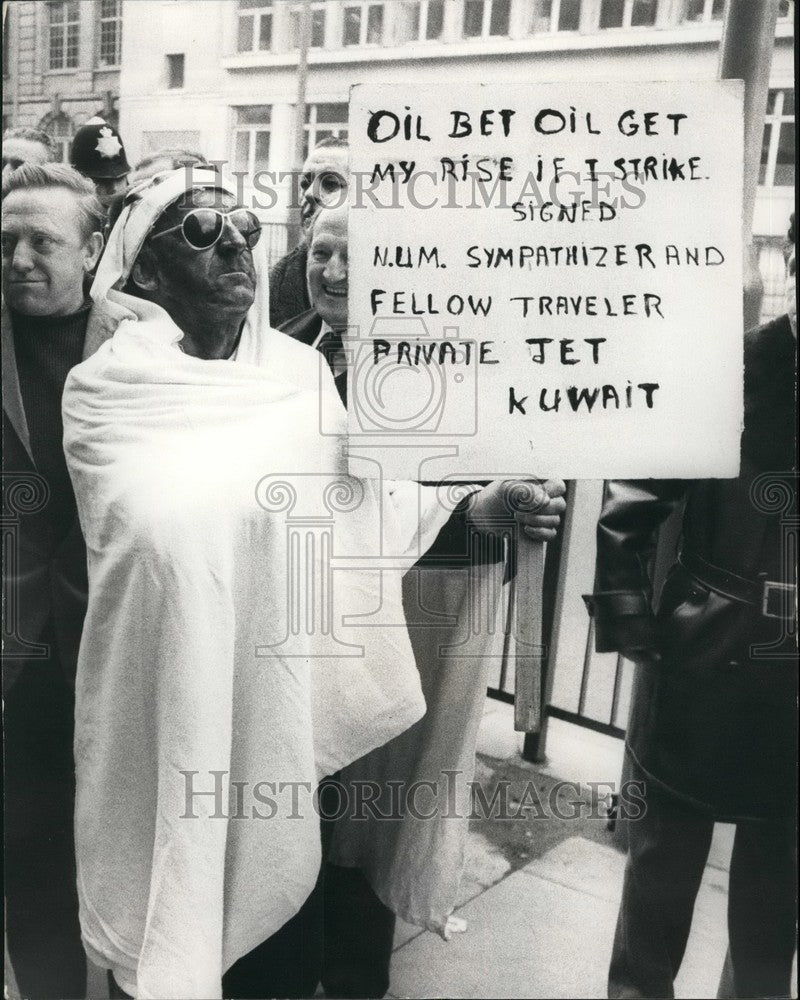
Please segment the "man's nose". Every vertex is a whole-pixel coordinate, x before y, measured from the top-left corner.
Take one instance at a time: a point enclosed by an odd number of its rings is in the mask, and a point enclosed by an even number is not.
[[[243,249],[249,248],[247,242],[240,231],[232,222],[230,218],[225,218],[222,231],[219,242],[219,247],[229,252],[239,252]]]
[[[326,265],[323,277],[326,282],[332,284],[339,283],[347,280],[348,272],[347,263],[340,255],[334,255],[329,260]]]
[[[34,260],[31,246],[29,240],[21,239],[16,242],[10,262],[12,270],[19,272],[26,272],[31,270],[34,266]]]

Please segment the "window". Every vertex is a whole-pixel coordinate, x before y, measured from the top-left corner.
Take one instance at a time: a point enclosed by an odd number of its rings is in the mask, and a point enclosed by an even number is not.
[[[639,27],[651,27],[656,23],[658,0],[601,0],[600,17],[600,29]]]
[[[777,90],[769,90],[765,121],[759,177],[759,184],[767,186],[793,186],[795,182],[795,114],[794,103],[795,93],[793,89]]]
[[[55,162],[68,163],[71,144],[74,136],[74,130],[70,118],[62,112],[56,114],[50,113],[39,122],[38,127],[47,133],[51,138],[54,149]]]
[[[599,25],[601,29],[613,28],[623,26],[625,4],[624,0],[602,0]]]
[[[784,296],[786,281],[786,262],[781,243],[765,242],[758,246],[759,256],[758,262],[763,284],[763,295],[761,309],[760,322],[764,323],[776,318],[786,311]]]
[[[320,48],[324,46],[325,38],[325,22],[326,12],[324,3],[313,3],[310,11],[311,21],[311,31],[309,48]],[[300,37],[300,26],[301,10],[300,6],[294,6],[290,13],[290,49],[299,49]]]
[[[628,6],[630,13],[630,25],[633,27],[650,27],[654,25],[656,21],[658,0],[634,0]]]
[[[432,41],[441,39],[443,31],[444,17],[444,0],[412,0],[405,3],[405,11],[407,20],[406,31],[406,41]]]
[[[78,0],[54,0],[48,3],[49,27],[49,69],[54,70],[77,68],[79,53],[79,13]]]
[[[167,64],[167,85],[169,89],[180,89],[184,87],[185,54],[169,54],[166,56]]]
[[[576,31],[580,28],[581,0],[535,0],[530,28],[530,33],[547,33],[561,31]]]
[[[180,149],[189,151],[199,148],[201,141],[200,131],[184,130],[164,130],[162,131],[143,131],[142,136],[142,154],[146,155],[164,149]]]
[[[251,179],[256,172],[268,170],[269,164],[271,108],[266,105],[253,105],[236,108],[237,121],[234,131],[234,168],[238,171],[244,171]]]
[[[722,20],[725,8],[725,0],[685,0],[682,21],[687,24],[708,23]]]
[[[334,136],[346,138],[348,133],[348,103],[329,103],[311,104],[307,106],[303,157],[307,156],[310,149],[314,148],[322,139]]]
[[[779,13],[778,15],[779,19],[789,19],[793,20],[794,14],[794,4],[793,0],[780,0],[779,7]]]
[[[471,38],[508,35],[510,8],[510,0],[465,0],[464,9],[463,34],[465,38]]]
[[[272,43],[272,0],[239,0],[237,51],[241,52],[256,51],[270,51]]]
[[[99,11],[99,42],[98,65],[102,67],[116,67],[120,65],[122,33],[122,0],[101,0]]]
[[[343,46],[370,45],[381,45],[383,34],[384,6],[383,2],[363,2],[356,4],[348,4],[344,7],[343,16]]]

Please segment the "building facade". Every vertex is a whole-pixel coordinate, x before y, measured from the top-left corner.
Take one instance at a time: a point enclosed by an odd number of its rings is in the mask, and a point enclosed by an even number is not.
[[[293,163],[300,4],[291,0],[14,0],[4,5],[4,124],[42,125],[54,136],[65,156],[74,128],[97,112],[119,125],[131,163],[164,145],[196,149],[249,175],[264,169],[279,177],[298,165]],[[476,77],[497,82],[714,79],[726,0],[313,0],[303,141],[305,149],[327,135],[346,135],[348,91],[353,83],[381,82],[457,89],[461,81]],[[781,0],[771,75],[754,230],[755,239],[764,246],[765,314],[774,314],[783,265],[778,246],[793,202],[794,162],[793,2]],[[286,221],[291,184],[277,182],[275,204],[264,212],[265,221]]]
[[[346,135],[349,86],[377,81],[413,87],[428,84],[456,91],[461,81],[476,77],[497,82],[714,79],[716,72],[725,0],[316,0],[311,5],[311,30],[303,143],[305,150],[327,135]],[[278,176],[292,170],[300,5],[292,0],[125,0],[123,53],[120,86],[120,125],[127,149],[136,158],[165,145],[195,148],[250,175],[264,169]],[[793,202],[794,160],[793,3],[780,0],[754,230],[762,250],[766,316],[778,309],[783,263],[779,246]],[[266,221],[285,222],[290,192],[288,181],[277,184],[276,204],[264,213]],[[283,249],[279,239],[271,248],[274,254]]]
[[[14,0],[3,4],[3,128],[18,125],[41,127],[52,136],[60,150],[60,159],[66,161],[74,131],[93,115],[100,114],[112,123],[117,125],[123,16],[123,0],[55,0],[48,2]]]

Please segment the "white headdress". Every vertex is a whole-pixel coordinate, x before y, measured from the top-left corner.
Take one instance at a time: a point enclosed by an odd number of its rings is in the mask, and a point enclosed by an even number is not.
[[[136,318],[132,306],[135,300],[120,290],[129,277],[134,263],[149,233],[163,212],[186,193],[196,189],[216,189],[238,198],[237,186],[233,180],[217,173],[210,166],[196,165],[163,172],[147,178],[127,192],[122,210],[109,236],[90,291],[94,304],[87,332],[84,357],[88,357],[111,335],[122,320]],[[252,250],[256,276],[256,297],[248,313],[247,326],[266,335],[269,325],[268,267],[264,242],[260,241]]]

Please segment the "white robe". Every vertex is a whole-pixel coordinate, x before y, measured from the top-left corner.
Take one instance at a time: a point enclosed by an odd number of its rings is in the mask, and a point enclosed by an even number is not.
[[[200,361],[179,351],[180,331],[159,307],[111,292],[127,315],[113,336],[69,375],[63,398],[65,446],[89,558],[89,603],[79,661],[76,698],[76,842],[82,933],[92,960],[114,969],[121,986],[139,997],[219,997],[221,974],[297,912],[314,885],[320,861],[319,824],[309,794],[319,779],[395,737],[421,717],[425,706],[402,611],[401,570],[429,546],[450,512],[442,498],[413,484],[394,486],[348,477],[343,444],[344,414],[320,354],[272,331],[265,337],[246,326],[235,361]],[[320,431],[321,398],[330,426]]]

